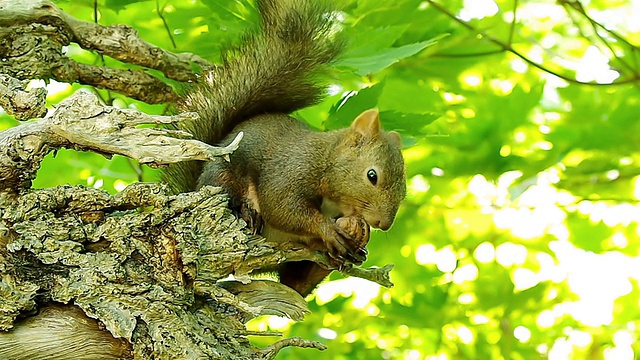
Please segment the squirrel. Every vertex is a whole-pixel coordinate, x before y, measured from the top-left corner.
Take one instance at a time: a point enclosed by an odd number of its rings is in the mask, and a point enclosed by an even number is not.
[[[224,52],[222,65],[214,68],[188,90],[178,105],[179,110],[198,112],[199,119],[180,126],[197,139],[212,145],[227,145],[241,131],[243,136],[238,149],[231,154],[228,161],[222,158],[209,162],[189,162],[174,164],[164,170],[163,179],[177,192],[192,191],[206,185],[221,186],[230,197],[230,207],[265,226],[256,225],[260,234],[272,241],[294,241],[311,248],[326,251],[337,264],[360,263],[365,260],[369,226],[386,230],[392,225],[398,208],[406,193],[406,184],[401,139],[398,133],[381,129],[378,110],[368,110],[359,115],[348,128],[326,132],[315,131],[287,114],[317,103],[327,90],[318,78],[342,51],[344,43],[336,32],[331,9],[323,0],[257,0],[257,6],[261,19],[259,29],[246,33],[241,44]],[[330,271],[308,261],[286,263],[278,269],[281,282],[306,296]],[[353,218],[362,220],[353,231]],[[349,225],[341,225],[339,218],[347,218]],[[361,232],[366,239],[354,237],[354,232]]]

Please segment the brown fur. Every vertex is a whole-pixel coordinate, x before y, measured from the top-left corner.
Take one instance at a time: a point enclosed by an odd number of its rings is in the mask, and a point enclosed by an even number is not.
[[[223,64],[204,76],[202,81],[188,91],[178,106],[181,111],[196,111],[200,119],[179,126],[190,133],[197,139],[210,144],[218,144],[235,126],[253,116],[268,113],[289,113],[314,104],[321,99],[325,91],[319,76],[329,63],[333,61],[343,47],[343,42],[332,30],[333,23],[328,16],[332,10],[324,0],[258,0],[257,5],[262,18],[259,28],[246,34],[241,45],[227,50],[223,56]],[[163,178],[177,192],[194,191],[203,164],[199,162],[186,162],[170,166],[164,171]]]
[[[177,191],[190,191],[205,185],[222,186],[230,196],[230,206],[251,223],[275,230],[269,241],[296,241],[308,247],[312,241],[324,244],[324,250],[339,262],[361,262],[364,258],[360,244],[355,244],[349,233],[336,224],[335,219],[340,216],[355,216],[364,218],[369,225],[386,230],[391,226],[400,202],[405,197],[405,176],[399,136],[395,133],[382,131],[377,110],[368,110],[356,119],[350,128],[324,133],[314,131],[286,114],[315,103],[322,97],[324,89],[317,77],[339,53],[342,43],[332,31],[331,11],[322,0],[260,0],[257,5],[263,18],[259,30],[246,35],[243,44],[226,52],[223,65],[206,75],[203,81],[187,93],[179,108],[187,111],[196,111],[201,117],[183,128],[206,143],[226,145],[241,130],[244,134],[240,146],[230,157],[230,162],[220,159],[204,164],[192,162],[169,167],[163,177]],[[287,284],[301,291],[310,287],[308,277],[316,284],[324,275],[312,274],[317,267],[313,266],[297,273],[294,266],[285,266],[280,274]],[[367,172],[374,169],[379,179],[375,185],[367,178]],[[297,287],[298,279],[303,286]]]
[[[370,226],[387,230],[392,224],[400,202],[405,197],[405,180],[403,160],[397,136],[381,130],[377,111],[368,111],[356,119],[350,128],[327,132],[312,131],[299,121],[282,114],[271,114],[256,116],[238,125],[222,143],[230,142],[240,130],[245,134],[239,147],[230,157],[230,161],[219,160],[206,164],[197,186],[211,185],[222,186],[230,195],[233,204],[249,206],[263,219],[265,224],[287,235],[272,235],[267,238],[272,241],[297,241],[308,246],[313,239],[321,239],[330,255],[340,261],[360,262],[365,258],[358,253],[360,246],[354,243],[349,235],[335,223],[335,218],[342,216],[363,217]],[[294,263],[280,269],[281,281],[304,294],[311,290],[328,272],[305,263]],[[367,172],[374,168],[379,178],[374,186],[367,177]],[[322,205],[332,203],[330,211]]]

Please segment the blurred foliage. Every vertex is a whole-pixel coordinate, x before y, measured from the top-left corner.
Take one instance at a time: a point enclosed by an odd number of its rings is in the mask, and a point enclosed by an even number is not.
[[[393,1],[353,0],[344,3],[340,18],[351,41],[347,53],[332,72],[332,95],[325,102],[296,114],[316,127],[328,129],[344,126],[362,109],[379,107],[385,127],[403,133],[410,192],[391,231],[372,235],[368,265],[397,264],[392,274],[396,286],[390,289],[335,274],[309,298],[313,313],[297,325],[278,317],[251,321],[251,329],[274,330],[327,343],[328,351],[285,349],[278,358],[353,359],[633,359],[640,354],[639,226],[640,218],[640,60],[640,26],[637,20],[640,2],[612,0],[570,1],[465,0],[445,1],[397,0]],[[136,28],[145,40],[172,51],[193,52],[217,62],[221,48],[239,40],[242,32],[256,23],[255,5],[245,0],[161,1],[107,0],[79,1],[58,1],[61,8],[78,18],[91,21],[96,13],[101,24],[125,23]],[[63,151],[45,161],[34,186],[43,187],[70,182],[116,191],[136,180],[154,180],[154,172],[119,158],[109,162],[98,155]],[[106,103],[158,113],[165,108],[146,105],[115,94],[99,91]],[[67,51],[77,60],[127,68],[125,64],[71,46]],[[83,85],[49,84],[53,105]],[[0,130],[17,124],[5,115],[0,118]],[[256,345],[270,344],[273,338],[254,338]]]

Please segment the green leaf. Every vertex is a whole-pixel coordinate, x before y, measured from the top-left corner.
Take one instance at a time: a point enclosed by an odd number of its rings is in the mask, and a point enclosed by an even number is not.
[[[392,47],[395,42],[402,36],[409,27],[409,25],[398,25],[396,26],[390,26],[382,28],[376,28],[364,27],[354,28],[360,32],[354,34],[350,34],[349,48],[343,57],[350,57],[367,56],[375,49],[379,50]]]
[[[140,2],[144,2],[140,0],[105,0],[105,6],[116,12],[118,12],[124,10],[128,5]],[[151,1],[149,0],[143,0],[146,1]]]
[[[366,110],[376,107],[381,93],[384,87],[384,82],[379,83],[374,85],[356,92],[356,91],[350,93],[331,109],[329,118],[326,122],[325,125],[328,130],[347,127],[361,113]]]
[[[346,54],[344,59],[338,62],[338,66],[354,69],[358,75],[375,74],[401,60],[414,55],[424,49],[435,44],[443,36],[429,40],[398,47],[379,50],[372,48],[369,55],[350,57]],[[360,53],[364,53],[364,50],[360,50]]]
[[[402,134],[426,134],[429,132],[425,127],[430,124],[441,116],[441,114],[433,113],[424,113],[420,114],[399,112],[400,111],[382,111],[380,114],[381,121],[383,122],[385,130],[392,130],[400,132]]]
[[[612,229],[610,228],[600,221],[596,222],[593,222],[586,218],[576,214],[571,216],[567,220],[567,226],[570,232],[570,241],[576,246],[583,249],[597,253],[601,253],[605,250],[603,246],[603,241],[612,235]]]

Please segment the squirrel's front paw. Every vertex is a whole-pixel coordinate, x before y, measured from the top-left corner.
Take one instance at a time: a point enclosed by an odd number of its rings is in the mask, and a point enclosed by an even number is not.
[[[331,257],[341,262],[348,261],[355,263],[362,263],[366,258],[366,252],[360,246],[355,245],[350,233],[346,230],[336,223],[332,223],[324,228],[322,238],[326,246]]]
[[[368,243],[370,235],[370,227],[363,218],[352,216],[347,217],[341,217],[336,220],[336,224],[350,235],[351,244],[356,249],[356,253],[366,257],[367,253],[366,246]],[[355,264],[359,265],[363,262],[360,261]]]

